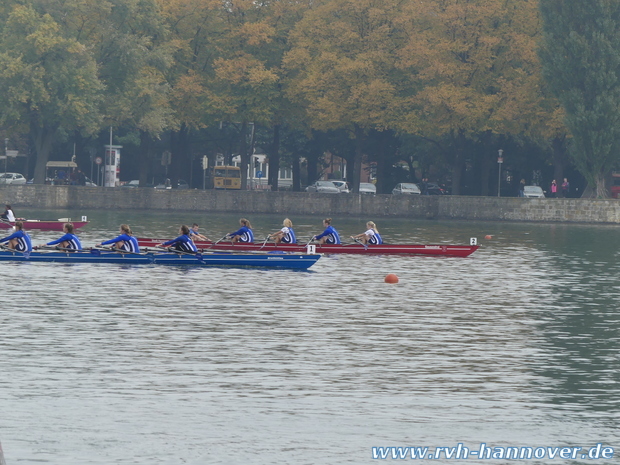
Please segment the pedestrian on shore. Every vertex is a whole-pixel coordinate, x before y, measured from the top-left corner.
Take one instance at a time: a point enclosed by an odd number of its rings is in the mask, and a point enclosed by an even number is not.
[[[550,187],[551,195],[552,198],[556,198],[557,196],[557,188],[558,188],[555,178],[552,182]]]
[[[524,197],[525,179],[521,179],[519,186],[519,191],[518,196],[520,197]]]
[[[570,185],[566,177],[565,177],[561,186],[562,191],[562,195],[564,198],[568,198],[570,193]]]

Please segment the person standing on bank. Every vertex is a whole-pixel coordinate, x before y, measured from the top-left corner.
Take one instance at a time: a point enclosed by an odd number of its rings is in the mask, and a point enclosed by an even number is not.
[[[570,185],[567,179],[568,178],[564,178],[563,182],[561,186],[562,190],[562,195],[564,198],[568,198],[570,193]]]
[[[552,182],[550,187],[551,195],[552,198],[556,198],[557,196],[557,188],[558,188],[555,178]]]
[[[525,179],[521,179],[519,186],[519,191],[518,196],[520,197],[524,197],[524,193],[525,183],[526,185]]]

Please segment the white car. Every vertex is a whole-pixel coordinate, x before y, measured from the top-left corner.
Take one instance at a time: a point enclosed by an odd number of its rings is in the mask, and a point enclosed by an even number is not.
[[[417,184],[411,183],[398,183],[392,191],[392,195],[403,195],[422,194]]]
[[[372,194],[372,195],[376,194],[376,185],[372,183],[360,183],[359,188],[359,193],[362,194]]]
[[[306,192],[327,193],[340,193],[340,191],[333,182],[329,181],[316,181],[316,182],[306,187]]]
[[[335,181],[330,181],[337,187],[341,193],[350,193],[350,191],[348,183],[344,181],[337,180]]]
[[[531,198],[545,198],[544,192],[540,186],[524,186],[524,190],[523,193],[524,197]]]
[[[16,173],[2,173],[0,176],[0,184],[13,184],[17,185],[22,184],[26,184],[27,180],[22,174]]]

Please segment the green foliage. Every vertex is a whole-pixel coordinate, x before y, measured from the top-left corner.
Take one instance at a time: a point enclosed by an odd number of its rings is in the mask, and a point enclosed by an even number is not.
[[[575,164],[591,185],[597,185],[597,196],[605,196],[605,176],[620,159],[620,3],[614,0],[594,0],[586,2],[575,0],[546,0],[540,6],[544,22],[544,40],[541,52],[545,77],[565,110],[565,122],[573,137],[572,153]]]

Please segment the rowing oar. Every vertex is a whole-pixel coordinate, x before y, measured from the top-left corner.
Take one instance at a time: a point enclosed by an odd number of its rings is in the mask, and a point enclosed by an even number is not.
[[[220,242],[230,236],[227,234],[215,242],[211,244],[212,245],[207,248],[211,248],[218,244]]]
[[[100,251],[105,250],[103,251],[108,251],[117,252],[123,254],[139,255],[143,256],[148,254],[147,253],[135,252],[127,251],[123,249],[114,247],[94,247],[92,248],[91,249],[91,253],[98,256],[100,255]],[[95,252],[93,251],[98,251],[99,253]]]
[[[203,259],[202,254],[199,252],[191,252],[183,251],[171,248],[170,247],[166,248],[159,247],[155,247],[156,250],[183,255],[189,255],[193,256],[199,260],[200,261],[204,260]]]
[[[269,234],[265,239],[261,247],[258,249],[259,251],[263,249],[267,243],[268,241],[271,237]]]
[[[356,238],[354,238],[354,241],[357,243],[361,244],[364,248],[366,251],[368,248],[368,244],[363,243],[363,242]]]
[[[72,252],[81,252],[82,250],[75,249],[71,248],[65,248],[57,246],[49,245],[44,245],[40,246],[37,246],[33,247],[33,250],[38,250],[42,249],[49,250],[54,250]]]

